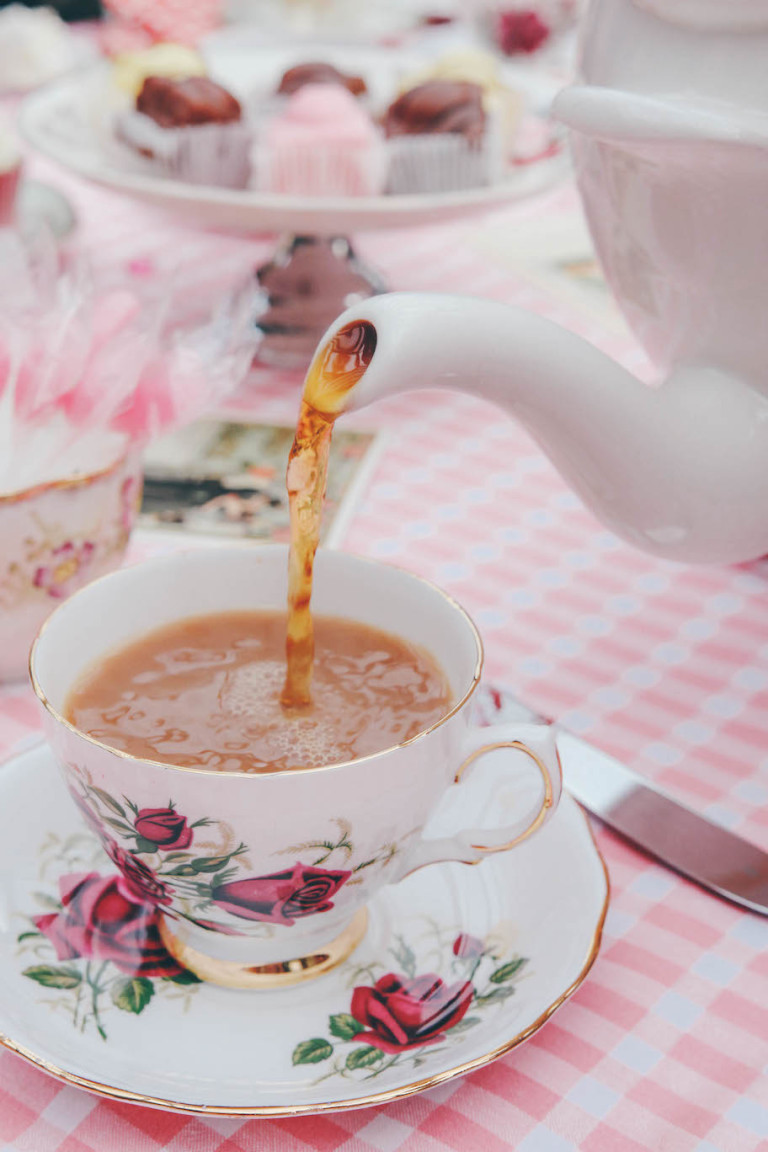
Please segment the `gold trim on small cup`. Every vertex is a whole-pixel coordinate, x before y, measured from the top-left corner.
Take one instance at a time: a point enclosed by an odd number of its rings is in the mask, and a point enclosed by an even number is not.
[[[522,742],[517,740],[507,740],[486,744],[471,753],[460,766],[455,777],[455,784],[459,783],[465,770],[480,757],[495,750],[510,749],[521,751],[531,758],[538,768],[544,782],[544,796],[539,810],[527,828],[507,843],[491,846],[471,844],[471,848],[486,855],[507,851],[520,844],[541,827],[548,816],[553,805],[553,786],[549,771],[543,760]],[[562,769],[560,765],[559,754],[555,752],[560,770],[560,777],[562,782]]]
[[[392,568],[425,585],[458,611],[470,628],[475,642],[476,654],[474,669],[468,689],[451,709],[426,729],[393,746],[353,759],[305,769],[247,772],[228,770],[217,770],[181,765],[138,757],[127,751],[114,748],[79,729],[62,715],[49,701],[37,678],[34,667],[36,651],[44,634],[59,611],[68,606],[79,596],[88,592],[102,581],[117,577],[124,569],[104,574],[78,590],[50,614],[41,626],[31,647],[29,658],[29,673],[34,692],[47,712],[56,722],[84,741],[122,759],[167,770],[217,778],[236,777],[255,780],[280,776],[290,776],[309,770],[313,775],[364,763],[413,744],[430,734],[456,715],[472,696],[480,681],[484,660],[484,651],[481,636],[473,620],[458,601],[432,582],[399,566],[386,564],[354,554],[353,561],[378,568]],[[163,556],[141,561],[132,568],[167,559]],[[286,545],[264,544],[260,548],[279,548],[286,551]],[[204,550],[184,550],[173,555],[189,555],[190,551]]]
[[[357,911],[351,921],[337,937],[311,954],[265,965],[250,965],[211,957],[182,940],[174,933],[166,916],[161,916],[159,927],[162,943],[179,964],[206,982],[225,987],[244,990],[274,990],[309,981],[332,970],[349,957],[365,936],[368,924],[368,910],[364,907]]]
[[[55,491],[88,486],[117,472],[120,468],[136,450],[134,445],[127,443],[115,460],[101,469],[72,476],[43,482],[29,487],[6,493],[0,493],[0,507],[32,499],[49,491]]]
[[[267,1118],[340,1112],[389,1103],[429,1089],[472,1072],[507,1054],[535,1034],[583,983],[598,955],[610,899],[610,880],[607,866],[598,846],[590,823],[583,810],[579,809],[587,827],[595,852],[602,867],[605,883],[605,897],[584,964],[576,979],[527,1028],[486,1054],[428,1077],[389,1090],[360,1097],[302,1105],[229,1106],[183,1103],[160,1097],[154,1097],[109,1085],[64,1070],[0,1033],[0,1044],[60,1081],[110,1099],[159,1108],[175,1113],[248,1118]]]

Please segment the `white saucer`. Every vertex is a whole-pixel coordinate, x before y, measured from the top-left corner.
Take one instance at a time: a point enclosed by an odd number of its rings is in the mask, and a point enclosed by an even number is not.
[[[534,1034],[585,978],[597,954],[608,901],[607,873],[580,808],[566,795],[550,824],[518,850],[490,858],[475,869],[453,864],[424,868],[397,886],[384,889],[371,904],[368,934],[350,958],[330,974],[278,992],[239,992],[198,983],[129,974],[138,920],[119,921],[126,899],[106,884],[115,868],[85,826],[59,778],[49,750],[43,744],[0,766],[0,1043],[61,1080],[105,1096],[182,1112],[251,1117],[333,1111],[378,1104],[417,1092],[487,1064]],[[99,873],[83,898],[71,902],[61,960],[38,921],[51,934],[61,891],[73,892],[75,874]],[[73,955],[93,947],[94,923],[99,934],[99,959]],[[103,960],[107,948],[124,966]],[[162,958],[154,941],[154,962]],[[83,919],[74,927],[75,908]]]

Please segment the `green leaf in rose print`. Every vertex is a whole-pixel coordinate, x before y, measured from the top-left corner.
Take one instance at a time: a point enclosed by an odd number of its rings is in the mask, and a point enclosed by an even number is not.
[[[153,842],[141,836],[137,836],[135,850],[138,853],[153,853],[157,851],[157,845]]]
[[[37,903],[46,908],[60,913],[62,909],[62,905],[60,901],[53,898],[46,893],[37,891],[32,894]]]
[[[414,978],[416,974],[416,956],[413,950],[400,934],[395,937],[398,943],[396,948],[388,949],[401,968],[410,978]]]
[[[133,836],[135,834],[135,830],[123,821],[108,817],[103,817],[104,821],[112,827],[124,834]]]
[[[98,797],[101,802],[113,811],[117,815],[127,819],[125,810],[119,802],[106,792],[91,785],[89,791]]]
[[[499,987],[494,989],[487,993],[475,996],[475,1005],[481,1006],[497,1002],[502,1002],[514,994],[516,989],[513,985],[506,987]]]
[[[172,976],[162,978],[168,982],[182,985],[190,985],[203,982],[195,974],[185,968],[184,970]]]
[[[373,1065],[383,1059],[383,1051],[373,1046],[365,1046],[353,1049],[347,1057],[346,1062],[347,1069],[352,1070]]]
[[[329,1058],[333,1052],[333,1046],[323,1038],[314,1038],[298,1044],[294,1049],[292,1056],[292,1065],[319,1063]]]
[[[500,984],[509,980],[520,971],[527,962],[527,958],[523,957],[517,957],[495,970],[490,977],[490,981],[495,984]]]
[[[152,982],[144,977],[130,977],[125,979],[121,979],[113,982],[110,989],[111,998],[116,1007],[128,1012],[139,1014],[147,1005],[154,994],[154,988]]]
[[[451,1035],[458,1034],[468,1030],[481,1022],[481,1018],[477,1015],[472,1017],[466,1017],[450,1027],[450,1031]]]
[[[217,871],[226,865],[230,859],[230,855],[222,855],[213,857],[202,857],[194,859],[189,863],[194,872],[199,873],[205,873]]]
[[[360,1024],[350,1013],[340,1013],[330,1016],[330,1030],[331,1034],[342,1040],[352,1040],[360,1032],[364,1030],[364,1025]]]
[[[233,857],[245,851],[245,845],[241,843],[239,847],[232,852],[222,855],[210,857],[200,857],[190,861],[190,867],[196,872],[201,873],[214,872],[226,866]]]
[[[27,939],[38,938],[42,937],[42,933],[35,930],[29,930],[20,933],[17,937],[17,943],[21,943]]]
[[[77,969],[70,967],[59,967],[47,965],[38,965],[23,970],[23,975],[34,980],[45,987],[64,989],[71,989],[77,987],[81,982],[82,978]]]

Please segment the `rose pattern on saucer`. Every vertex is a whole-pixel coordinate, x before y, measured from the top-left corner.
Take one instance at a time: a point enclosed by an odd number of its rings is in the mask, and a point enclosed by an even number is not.
[[[173,990],[186,1002],[199,979],[179,965],[167,951],[160,938],[158,905],[145,899],[138,884],[131,884],[121,872],[106,874],[96,869],[104,862],[102,851],[87,834],[76,834],[63,841],[51,833],[41,851],[41,875],[44,880],[58,870],[56,895],[41,890],[33,895],[47,911],[27,917],[27,926],[18,936],[19,954],[32,962],[23,968],[22,974],[56,996],[49,1003],[69,1013],[75,1028],[82,1032],[94,1027],[103,1040],[107,1039],[105,1017],[112,1008],[136,1015],[144,1012],[159,990],[167,994]]]
[[[79,1033],[93,1029],[107,1041],[110,1015],[116,1011],[136,1016],[163,1000],[176,1002],[184,1012],[192,1009],[201,982],[174,959],[163,945],[160,933],[161,905],[151,869],[134,871],[139,859],[113,843],[113,862],[123,865],[119,872],[106,872],[103,848],[90,829],[64,838],[49,832],[40,851],[41,889],[30,894],[41,910],[26,916],[17,940],[22,975],[45,991],[49,1007],[68,1016]],[[283,1059],[295,1066],[325,1064],[323,1079],[333,1076],[367,1080],[398,1064],[417,1068],[482,1021],[480,1014],[512,996],[530,961],[511,949],[509,926],[505,923],[481,938],[422,916],[410,917],[382,954],[365,963],[346,962],[349,1001],[328,1017],[328,1036],[316,1036],[286,1047]],[[259,912],[289,919],[332,895],[352,873],[295,865],[271,876],[246,878],[242,892],[230,885],[244,905],[259,902]],[[151,830],[140,816],[144,830],[185,840],[191,827],[175,815]]]
[[[396,945],[388,951],[401,971],[384,970],[381,976],[376,973],[385,967],[382,962],[352,967],[350,980],[352,991],[348,1009],[329,1016],[328,1036],[317,1036],[301,1042],[293,1049],[293,1065],[318,1064],[331,1060],[330,1066],[320,1080],[335,1076],[371,1079],[393,1066],[409,1062],[416,1068],[424,1064],[430,1052],[453,1042],[482,1020],[477,1014],[512,997],[528,963],[528,957],[508,953],[503,938],[491,934],[482,939],[454,929],[445,929],[430,919],[422,936],[431,939],[430,958],[440,957],[442,968],[451,975],[443,977],[433,971],[417,972],[417,953],[401,934],[395,937]]]
[[[336,817],[333,836],[290,845],[276,854],[294,857],[289,866],[257,874],[249,866],[247,845],[237,839],[229,824],[206,816],[193,820],[178,810],[171,798],[165,807],[140,807],[125,794],[119,799],[93,784],[84,770],[70,765],[79,785],[70,785],[70,793],[90,828],[98,834],[106,853],[122,875],[125,887],[135,899],[160,907],[200,927],[233,935],[245,934],[242,925],[259,926],[265,936],[273,932],[272,925],[291,926],[309,916],[324,913],[334,908],[334,898],[344,886],[361,882],[361,871],[373,866],[387,867],[399,852],[399,842],[383,844],[369,859],[356,860],[350,822]]]

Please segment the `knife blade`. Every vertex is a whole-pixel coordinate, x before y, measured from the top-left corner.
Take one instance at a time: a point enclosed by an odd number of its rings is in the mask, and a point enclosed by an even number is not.
[[[768,853],[686,806],[611,756],[554,722],[565,787],[582,806],[638,848],[699,885],[748,910],[768,916]],[[502,708],[503,719],[547,722],[544,718],[505,693]]]

